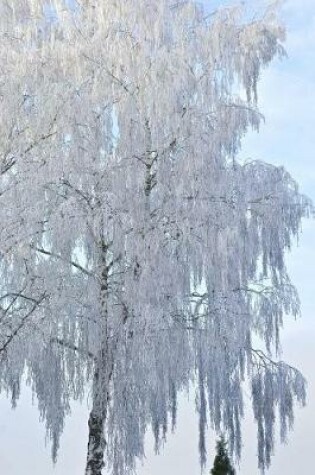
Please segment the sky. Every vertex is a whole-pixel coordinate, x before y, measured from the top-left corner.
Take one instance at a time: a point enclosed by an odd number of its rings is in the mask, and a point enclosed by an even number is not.
[[[284,166],[300,184],[301,191],[315,199],[315,0],[287,0],[282,8],[282,16],[287,28],[287,38],[286,47],[288,58],[273,63],[264,73],[259,88],[259,105],[266,119],[259,133],[250,133],[244,140],[240,158],[251,157]],[[298,244],[288,257],[288,266],[291,277],[298,289],[302,304],[302,318],[294,321],[289,317],[282,335],[283,359],[299,368],[308,379],[308,403],[306,408],[297,410],[294,432],[289,435],[288,445],[277,444],[271,468],[266,475],[305,475],[313,464],[313,455],[315,435],[315,372],[313,362],[315,358],[315,248],[315,225],[313,221],[304,222],[303,233]],[[87,402],[73,404],[72,417],[67,420],[57,465],[53,467],[51,462],[49,444],[45,445],[45,426],[40,422],[36,405],[32,405],[30,389],[24,388],[18,407],[15,411],[10,411],[10,403],[4,395],[0,396],[0,472],[6,475],[76,475],[83,472],[86,451],[87,435],[86,423],[88,410]],[[152,449],[153,442],[148,435],[146,458],[143,464],[139,466],[138,475],[196,475],[200,473],[198,453],[198,424],[194,411],[194,397],[192,393],[190,400],[182,397],[178,417],[178,426],[175,434],[170,436],[161,454],[155,456]],[[256,429],[251,413],[247,410],[243,428],[243,458],[237,473],[243,475],[258,475],[256,452]],[[209,473],[214,455],[214,435],[209,431],[208,438],[209,465],[205,473]],[[212,9],[219,5],[232,4],[229,0],[219,1],[203,0]],[[260,0],[251,0],[251,7],[261,5]]]

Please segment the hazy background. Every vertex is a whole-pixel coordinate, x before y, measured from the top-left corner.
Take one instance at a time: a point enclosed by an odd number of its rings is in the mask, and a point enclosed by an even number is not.
[[[259,87],[260,107],[266,118],[266,123],[261,128],[260,134],[249,134],[245,140],[241,158],[250,157],[285,166],[300,184],[301,190],[315,200],[315,165],[314,161],[315,141],[315,0],[288,0],[282,8],[282,15],[288,30],[286,47],[289,59],[279,62],[274,62],[264,75]],[[308,380],[308,406],[295,411],[296,418],[294,432],[289,435],[288,445],[282,446],[277,444],[271,468],[267,475],[303,475],[309,472],[314,463],[315,419],[315,257],[315,222],[304,222],[303,234],[297,247],[293,249],[287,260],[290,274],[299,291],[302,303],[302,318],[296,321],[288,317],[282,336],[283,359],[300,369]],[[40,422],[35,400],[33,406],[31,393],[28,388],[23,388],[17,410],[11,412],[10,403],[4,395],[0,395],[0,473],[7,475],[73,475],[82,474],[86,455],[88,405],[86,401],[73,404],[71,418],[67,419],[57,465],[53,467],[50,457],[50,447],[45,445],[45,426]],[[198,421],[194,412],[194,395],[192,391],[189,401],[182,397],[178,417],[178,425],[175,435],[170,436],[160,456],[154,456],[152,438],[148,435],[147,456],[137,475],[194,475],[200,473],[198,450]],[[242,475],[258,475],[256,452],[256,429],[251,411],[247,411],[243,426],[243,457],[238,473]],[[214,436],[209,430],[208,443],[209,466],[204,473],[208,474],[214,458]],[[229,0],[219,1],[203,0],[207,7],[212,9],[219,5],[232,4]],[[251,0],[251,9],[262,4],[261,0]]]

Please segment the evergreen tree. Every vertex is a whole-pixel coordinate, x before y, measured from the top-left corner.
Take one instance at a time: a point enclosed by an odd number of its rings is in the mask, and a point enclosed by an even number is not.
[[[211,471],[211,475],[235,475],[235,471],[232,466],[228,455],[227,448],[226,449],[227,443],[222,435],[216,445],[217,454],[214,461],[214,465]]]

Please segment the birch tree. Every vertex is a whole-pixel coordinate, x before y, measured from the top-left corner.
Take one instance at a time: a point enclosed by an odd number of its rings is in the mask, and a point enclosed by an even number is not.
[[[199,444],[201,465],[206,461],[205,434],[208,420],[217,431],[227,431],[232,453],[239,458],[241,449],[242,387],[245,377],[251,381],[253,408],[258,428],[259,467],[268,467],[274,444],[275,413],[278,408],[283,441],[292,422],[294,401],[305,402],[305,380],[297,370],[277,360],[280,348],[279,332],[286,314],[299,314],[299,299],[286,271],[284,256],[299,233],[301,220],[313,211],[310,201],[299,193],[298,186],[285,170],[255,160],[241,165],[237,159],[242,137],[250,127],[258,130],[262,117],[257,106],[257,84],[261,71],[276,56],[283,56],[284,33],[272,9],[255,21],[245,22],[239,8],[223,9],[208,15],[198,3],[154,0],[146,4],[133,0],[113,2],[10,0],[1,3],[0,92],[2,114],[0,118],[1,282],[1,384],[17,402],[22,375],[27,374],[52,441],[54,459],[71,399],[82,397],[89,381],[93,388],[85,475],[100,475],[104,464],[116,475],[129,473],[144,454],[144,434],[151,425],[158,449],[170,426],[176,427],[177,394],[195,382],[200,434]],[[251,342],[257,333],[266,347],[256,348]]]

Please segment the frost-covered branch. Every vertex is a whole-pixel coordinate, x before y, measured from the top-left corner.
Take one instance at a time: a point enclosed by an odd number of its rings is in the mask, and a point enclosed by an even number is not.
[[[46,249],[35,246],[32,248],[37,252],[44,255],[49,256],[67,263],[69,264],[87,276],[95,278],[95,274],[94,273],[89,271],[82,266],[78,263],[72,260],[69,260],[61,255],[55,253],[47,250]]]
[[[12,342],[19,334],[28,322],[34,313],[47,296],[45,294],[32,304],[33,305],[29,311],[18,321],[17,326],[13,329],[11,334],[6,338],[4,343],[1,344],[0,349],[0,354],[6,352],[9,346]]]

